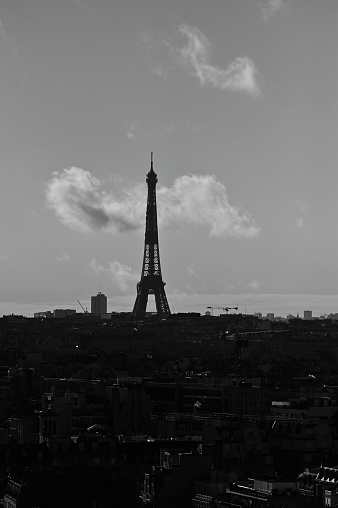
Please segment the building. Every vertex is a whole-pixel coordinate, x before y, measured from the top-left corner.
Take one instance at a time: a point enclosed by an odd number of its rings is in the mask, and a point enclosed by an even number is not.
[[[256,477],[252,479],[244,482],[235,482],[227,489],[223,499],[216,500],[215,505],[221,508],[251,506],[256,508],[271,507],[282,508],[280,507],[297,508],[305,507],[318,508],[323,506],[315,496],[306,496],[301,493],[297,481],[290,479],[291,480],[275,477]],[[324,506],[331,506],[327,504]]]
[[[91,313],[99,315],[103,314],[107,314],[107,296],[100,292],[98,292],[97,296],[92,296],[91,299]]]
[[[54,318],[54,313],[51,311],[40,311],[42,312],[38,312],[34,313],[34,318],[38,318],[36,319],[43,318]]]
[[[47,318],[62,318],[76,314],[76,310],[72,309],[55,309],[52,311],[41,311],[34,313],[34,318],[38,319]]]
[[[305,310],[304,313],[304,319],[309,320],[313,319],[312,318],[312,311],[308,310]]]
[[[298,477],[300,492],[309,499],[317,499],[319,507],[335,507],[338,503],[338,471],[337,466],[332,467],[328,467],[321,465],[320,467],[312,469],[306,468]]]
[[[139,496],[142,508],[167,508],[171,507],[180,508],[185,508],[191,505],[191,501],[194,491],[194,483],[197,478],[203,478],[208,476],[212,465],[212,456],[202,453],[202,449],[198,442],[180,441],[169,441],[169,447],[164,446],[165,441],[160,441],[161,447],[159,465],[157,465],[150,470],[145,471],[144,478]]]
[[[76,310],[72,309],[54,309],[54,318],[62,318],[76,314]]]
[[[3,500],[0,505],[6,508],[29,508],[34,507],[45,508],[53,506],[61,506],[65,508],[77,508],[83,505],[77,497],[73,482],[58,472],[50,471],[27,471],[14,475],[12,472],[8,477],[7,484]]]

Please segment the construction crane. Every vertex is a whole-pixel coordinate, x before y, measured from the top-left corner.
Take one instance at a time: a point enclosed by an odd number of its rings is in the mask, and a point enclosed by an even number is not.
[[[86,310],[78,299],[77,301],[81,307],[84,313],[88,313],[87,307]]]
[[[213,310],[216,309],[220,309],[226,311],[226,313],[228,313],[230,309],[231,310],[238,310],[238,306],[234,307],[227,307],[213,306],[215,307],[211,306],[208,306],[207,309],[212,309],[212,316],[213,314]]]
[[[222,309],[226,311],[227,314],[229,311],[230,310],[238,310],[238,306],[234,306],[236,307],[226,307]]]

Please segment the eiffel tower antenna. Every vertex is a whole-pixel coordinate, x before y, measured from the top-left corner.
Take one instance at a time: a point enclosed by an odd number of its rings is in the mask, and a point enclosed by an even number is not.
[[[154,171],[153,166],[153,154],[151,151],[151,166],[146,179],[148,187],[145,235],[144,253],[141,279],[137,286],[137,294],[133,312],[134,319],[139,320],[143,320],[145,316],[148,299],[149,294],[154,294],[158,318],[164,318],[171,314],[164,288],[165,284],[162,279],[159,251],[158,231],[157,220],[156,193],[157,175]]]

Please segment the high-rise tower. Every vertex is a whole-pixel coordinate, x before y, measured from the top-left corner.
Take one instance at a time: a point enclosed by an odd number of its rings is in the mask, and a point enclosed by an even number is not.
[[[106,314],[107,312],[107,296],[100,292],[96,296],[92,296],[91,299],[91,313],[99,315],[100,314]]]
[[[148,186],[148,191],[146,217],[145,239],[143,265],[142,270],[141,279],[137,286],[137,295],[133,311],[133,317],[136,319],[143,319],[145,315],[149,294],[154,294],[156,307],[158,316],[162,318],[170,315],[170,310],[164,288],[165,284],[162,279],[159,251],[158,231],[157,220],[156,193],[157,175],[154,171],[153,166],[153,153],[151,153],[151,168],[147,175],[146,181]]]

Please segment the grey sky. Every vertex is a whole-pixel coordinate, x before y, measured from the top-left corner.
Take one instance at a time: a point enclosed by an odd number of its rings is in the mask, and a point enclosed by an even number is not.
[[[268,294],[336,295],[338,283],[336,264],[338,241],[335,231],[338,208],[336,196],[337,181],[338,71],[336,63],[338,3],[330,0],[126,0],[114,2],[107,0],[3,0],[0,7],[0,29],[1,181],[0,312],[66,305],[76,306],[77,298],[85,303],[99,288],[109,296],[110,310],[131,308],[136,294],[135,284],[141,272],[146,194],[145,178],[152,150],[159,181],[158,190],[161,264],[169,302],[177,310],[190,309],[194,301],[202,313],[205,307],[221,298],[219,305],[232,305],[250,293],[250,302],[257,301],[257,311],[269,311]],[[334,298],[327,297],[327,311],[338,311]],[[323,299],[317,310],[323,311]]]

